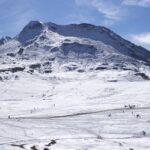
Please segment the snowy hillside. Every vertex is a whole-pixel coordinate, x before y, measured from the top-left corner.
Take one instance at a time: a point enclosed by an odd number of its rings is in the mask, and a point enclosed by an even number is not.
[[[150,150],[150,144],[149,140],[150,132],[150,79],[150,53],[149,51],[122,38],[110,30],[104,27],[87,24],[57,25],[53,23],[43,23],[39,21],[30,21],[15,38],[5,37],[0,40],[0,134],[0,150],[55,150],[146,150]]]

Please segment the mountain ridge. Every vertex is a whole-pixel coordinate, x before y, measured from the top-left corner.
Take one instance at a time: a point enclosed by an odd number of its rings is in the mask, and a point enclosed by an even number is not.
[[[49,30],[59,34],[63,36],[77,37],[82,38],[86,38],[91,39],[96,41],[100,41],[107,45],[111,45],[114,48],[118,50],[119,48],[119,52],[123,53],[124,54],[131,53],[132,56],[132,49],[135,49],[138,54],[141,48],[146,54],[146,59],[141,56],[140,57],[135,54],[138,59],[149,61],[150,56],[150,52],[144,48],[140,46],[138,46],[126,40],[109,29],[105,27],[101,26],[97,26],[90,24],[84,23],[78,24],[62,25],[58,25],[54,23],[48,22],[50,23],[43,23],[39,21],[31,21],[26,25],[20,33],[18,38],[17,39],[22,42],[26,42],[30,39],[32,39],[37,35],[41,34],[44,29],[46,28]],[[26,32],[30,35],[27,35],[27,39],[22,40],[25,38],[24,32]],[[29,28],[32,32],[32,34],[28,33],[27,31]],[[37,30],[34,31],[32,30],[36,28]],[[118,42],[120,46],[118,48]],[[82,33],[83,31],[83,35]]]
[[[44,23],[40,21],[30,21],[22,30],[18,35],[10,39],[0,46],[0,51],[3,60],[4,55],[8,59],[20,59],[20,60],[24,59],[42,61],[45,59],[55,58],[56,62],[60,65],[70,62],[70,63],[74,62],[81,65],[83,62],[86,63],[88,62],[89,66],[100,66],[97,64],[109,64],[107,65],[115,64],[119,64],[119,66],[125,65],[126,66],[134,66],[138,68],[142,65],[150,65],[150,52],[142,47],[136,45],[126,40],[109,29],[105,27],[101,26],[97,26],[90,24],[84,23],[78,24],[62,25],[58,25],[54,23],[48,22],[50,23]]]

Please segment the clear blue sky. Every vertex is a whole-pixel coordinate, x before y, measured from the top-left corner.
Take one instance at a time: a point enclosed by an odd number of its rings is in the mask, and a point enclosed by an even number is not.
[[[39,20],[45,22],[52,22],[60,24],[65,24],[86,22],[89,23],[106,26],[127,39],[132,41],[149,49],[150,49],[150,0],[0,0],[0,37],[8,35],[10,36],[14,36],[19,33],[22,28],[31,20]]]

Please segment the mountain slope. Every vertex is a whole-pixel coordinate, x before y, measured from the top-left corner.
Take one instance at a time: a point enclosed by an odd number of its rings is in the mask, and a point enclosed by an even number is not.
[[[51,150],[64,150],[68,149],[75,150],[111,150],[147,150],[150,146],[149,138],[150,132],[149,117],[150,119],[150,79],[150,52],[127,41],[106,28],[87,24],[71,25],[57,25],[53,23],[44,23],[37,21],[30,21],[16,37],[12,38],[2,38],[0,46],[0,150]]]
[[[126,40],[125,40],[110,30],[104,27],[100,26],[96,26],[89,24],[84,24],[86,23],[80,24],[75,24],[63,26],[55,25],[57,24],[47,23],[49,30],[51,30],[60,34],[60,35],[67,36],[91,39],[95,41],[100,41],[106,45],[108,45],[112,47],[118,52],[126,55],[129,56],[146,61],[150,61],[150,54],[147,50],[132,43]]]
[[[150,52],[145,49],[125,40],[110,30],[104,27],[91,25],[89,24],[83,24],[61,25],[57,25],[53,23],[44,23],[37,21],[32,21],[23,28],[23,30],[19,33],[20,34],[13,39],[12,38],[12,43],[14,42],[13,40],[19,41],[21,46],[25,47],[25,49],[36,49],[40,48],[41,49],[45,49],[53,52],[61,49],[65,56],[67,51],[67,55],[68,55],[70,51],[71,53],[73,49],[67,50],[66,49],[74,47],[77,50],[73,50],[73,52],[79,54],[77,55],[87,54],[85,53],[92,55],[90,56],[97,55],[95,56],[102,55],[106,55],[106,58],[112,56],[118,55],[132,58],[137,60],[141,60],[145,62],[150,62]],[[8,42],[4,43],[3,42],[3,47],[1,48],[0,49],[5,49],[4,45],[7,45],[6,46],[8,50],[7,43]],[[91,52],[93,48],[93,52],[91,54]],[[87,49],[87,52],[86,50],[82,49]],[[91,51],[88,50],[91,49]],[[10,48],[11,50],[11,45]]]
[[[78,68],[85,68],[85,65],[88,70],[97,68],[98,69],[106,69],[110,68],[115,69],[126,69],[139,70],[142,66],[146,67],[150,65],[150,53],[149,51],[126,40],[121,37],[105,27],[88,24],[79,24],[63,25],[59,25],[52,23],[43,23],[39,21],[30,21],[17,36],[1,44],[0,48],[0,52],[2,57],[0,61],[6,63],[20,62],[25,65],[35,62],[41,63],[41,65],[50,59],[49,68],[53,68],[53,70],[59,70],[60,68],[64,68],[64,65],[68,64],[67,70],[74,70]],[[55,58],[55,62],[51,60]]]

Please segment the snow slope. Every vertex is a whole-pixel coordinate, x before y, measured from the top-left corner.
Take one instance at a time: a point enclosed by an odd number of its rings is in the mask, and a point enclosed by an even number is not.
[[[12,150],[20,150],[19,145],[23,145],[25,149],[29,150],[35,145],[37,149],[43,150],[44,148],[55,149],[71,149],[75,150],[80,149],[105,149],[107,150],[112,149],[116,150],[119,149],[128,150],[131,148],[138,150],[149,149],[150,145],[149,140],[149,134],[150,101],[149,103],[150,95],[149,91],[150,87],[149,81],[135,81],[133,82],[125,80],[123,76],[124,72],[120,72],[121,80],[117,82],[110,82],[110,72],[113,76],[113,79],[118,76],[117,72],[105,71],[101,73],[83,73],[83,74],[72,72],[59,73],[48,76],[31,76],[25,74],[20,76],[21,79],[2,82],[0,87],[1,95],[0,101],[1,105],[0,114],[0,149]],[[55,140],[56,144],[49,146],[44,146],[52,141],[50,140]],[[127,105],[135,105],[135,109],[129,109]],[[144,130],[147,135],[142,135]],[[139,113],[139,118],[136,117]]]
[[[149,65],[150,61],[150,52],[125,40],[110,30],[104,27],[91,25],[87,24],[57,25],[53,23],[44,23],[37,21],[31,21],[15,38],[3,38],[0,47],[0,150],[55,150],[111,150],[150,150],[150,144],[149,140],[150,134],[150,91],[150,69]]]

